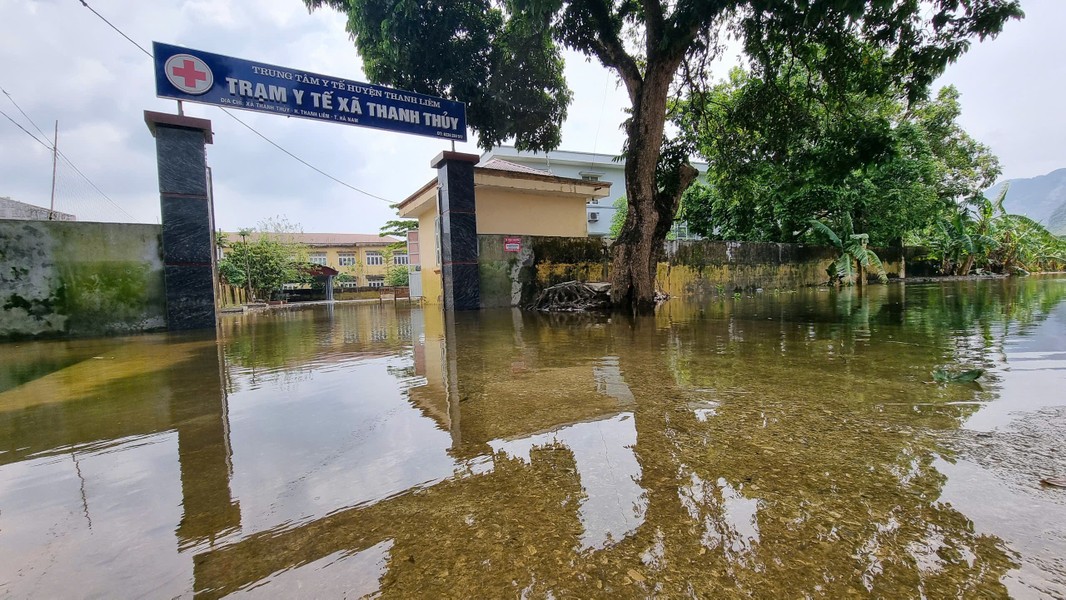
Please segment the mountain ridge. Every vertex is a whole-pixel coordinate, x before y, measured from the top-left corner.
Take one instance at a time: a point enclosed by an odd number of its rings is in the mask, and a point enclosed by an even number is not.
[[[990,198],[995,198],[1005,185],[1009,184],[1010,188],[1004,201],[1004,207],[1008,213],[1024,215],[1042,224],[1052,233],[1059,236],[1066,235],[1066,168],[1060,168],[1043,175],[1027,178],[1012,179],[1000,182],[985,191],[985,195]]]

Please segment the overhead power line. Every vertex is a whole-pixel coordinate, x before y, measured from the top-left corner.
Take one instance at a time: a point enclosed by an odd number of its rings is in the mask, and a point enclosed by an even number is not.
[[[154,57],[151,53],[131,38],[90,6],[88,4],[85,0],[80,0],[81,4],[91,11],[95,15],[102,20],[115,31],[143,52],[150,58]]]
[[[225,108],[219,107],[223,112],[276,148],[294,159],[322,175],[343,186],[370,197],[392,204],[393,202],[387,199],[355,187],[325,172],[292,153],[252,127]]]
[[[0,90],[23,116],[37,131],[43,139],[48,139],[48,137],[32,119],[15,101],[9,92],[0,85]]]
[[[385,198],[358,188],[333,176],[296,155],[254,128],[223,107],[218,107],[223,112],[276,148],[292,158],[316,172],[333,181],[356,192],[375,199],[383,201],[391,205],[396,203]],[[120,35],[131,43],[150,58],[154,60],[153,54],[139,44],[95,10],[84,0],[77,0]]]
[[[49,143],[41,140],[0,109],[0,113],[20,129],[48,150],[54,153],[68,165],[95,190],[115,208],[135,222],[137,219],[123,208],[106,194],[67,157],[63,152],[58,150],[54,143]],[[32,119],[18,104],[6,89],[0,86],[0,90],[23,116],[41,135],[47,141],[48,137]]]
[[[52,151],[52,146],[44,142],[38,138],[31,132],[25,128],[11,117],[7,113],[0,109],[0,115],[2,115],[10,121],[14,125],[25,133],[30,137],[50,151]]]

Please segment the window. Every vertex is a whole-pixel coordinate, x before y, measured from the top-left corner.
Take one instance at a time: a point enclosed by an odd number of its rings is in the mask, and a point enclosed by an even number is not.
[[[352,266],[356,265],[356,258],[355,253],[349,252],[339,253],[339,266]]]
[[[394,254],[393,261],[393,265],[408,265],[408,255],[405,253],[400,253],[398,252]]]
[[[313,264],[320,265],[324,266],[327,265],[327,259],[325,253],[314,253],[309,256],[309,262]]]
[[[347,289],[359,287],[358,281],[347,281],[339,282],[339,287],[343,289]]]
[[[603,174],[604,173],[585,171],[579,173],[582,180],[587,181],[599,181]]]
[[[368,286],[373,288],[384,287],[384,276],[367,276]]]
[[[366,251],[366,264],[369,266],[377,266],[384,265],[384,258],[380,252],[374,251]]]
[[[439,216],[435,217],[434,232],[435,237],[434,242],[436,263],[437,267],[442,265],[441,244],[441,220]]]

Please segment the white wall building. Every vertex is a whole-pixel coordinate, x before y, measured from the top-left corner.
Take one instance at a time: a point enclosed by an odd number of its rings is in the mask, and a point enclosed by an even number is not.
[[[21,220],[34,220],[75,221],[76,217],[74,215],[57,211],[51,211],[46,208],[13,200],[7,197],[0,197],[0,219]]]
[[[589,236],[605,236],[609,234],[612,218],[616,210],[614,206],[615,201],[626,194],[624,170],[624,162],[613,155],[557,150],[546,153],[518,152],[513,146],[497,146],[482,155],[479,165],[483,165],[493,159],[497,158],[549,172],[560,177],[598,181],[603,181],[611,183],[610,195],[600,199],[590,199],[586,206],[586,213]],[[707,164],[700,162],[691,163],[702,173],[706,172]]]

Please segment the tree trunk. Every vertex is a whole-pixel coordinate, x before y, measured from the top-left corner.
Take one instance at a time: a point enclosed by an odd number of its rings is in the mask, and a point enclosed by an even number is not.
[[[975,256],[971,254],[966,259],[957,274],[964,276],[968,275],[973,266],[975,260]]]
[[[656,173],[662,147],[669,87],[679,62],[675,61],[650,61],[643,82],[627,82],[633,106],[632,117],[627,127],[628,141],[625,170],[628,211],[622,228],[612,248],[612,303],[617,307],[628,308],[635,312],[647,312],[654,310],[656,290],[655,281],[656,269],[663,245],[677,211],[681,194],[699,173],[689,165],[681,165],[679,189],[667,192],[658,189]]]

